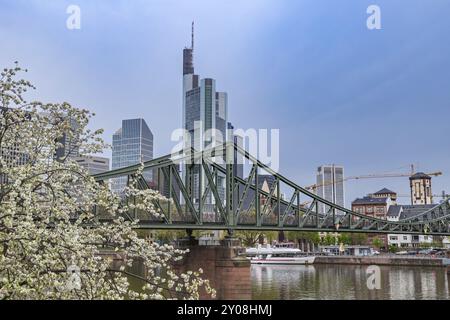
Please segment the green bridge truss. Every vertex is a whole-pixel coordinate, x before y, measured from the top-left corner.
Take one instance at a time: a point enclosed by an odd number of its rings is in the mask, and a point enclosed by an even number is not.
[[[139,220],[138,227],[145,229],[227,230],[265,230],[380,233],[407,234],[450,235],[450,199],[441,202],[433,208],[403,220],[391,221],[380,219],[355,212],[328,201],[301,187],[275,171],[236,145],[229,143],[204,151],[188,150],[162,157],[143,163],[143,172],[141,164],[94,175],[99,183],[113,183],[118,180],[129,182],[131,177],[136,178],[140,189],[150,188],[157,190],[169,200],[155,203],[161,214],[158,216],[135,209],[125,214],[128,219]],[[244,161],[249,173],[246,178],[238,176],[236,168],[244,165],[232,161],[238,158]],[[101,220],[109,218],[97,207],[96,212]],[[269,184],[262,184],[261,176],[271,177]],[[136,201],[136,199],[124,198],[123,201]],[[153,179],[148,179],[149,174]]]

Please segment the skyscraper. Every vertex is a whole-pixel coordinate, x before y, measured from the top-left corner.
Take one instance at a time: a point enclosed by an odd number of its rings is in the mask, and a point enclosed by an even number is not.
[[[329,201],[341,206],[345,206],[344,181],[344,169],[342,166],[330,165],[323,165],[318,168],[317,173],[317,195]],[[319,203],[319,213],[327,213],[329,207]]]
[[[13,143],[12,145],[8,145],[5,147],[0,147],[0,158],[3,163],[7,167],[13,167],[25,165],[29,161],[29,157],[27,153],[22,152],[17,144]],[[0,171],[0,185],[8,182],[8,178],[5,173]]]
[[[114,133],[113,138],[112,163],[112,169],[116,169],[133,165],[153,159],[153,135],[146,123],[144,119],[131,119],[122,121],[122,127]],[[116,178],[113,184],[113,191],[120,193],[124,188],[126,184],[126,177]],[[152,172],[144,172],[144,177],[147,182],[152,181]]]
[[[193,54],[194,48],[194,21],[192,24],[192,33],[191,48],[183,48],[183,79],[182,102],[182,128],[188,131],[192,135],[194,128],[194,122],[196,119],[200,119],[200,99],[199,76],[194,74]],[[191,141],[185,141],[185,147],[189,145],[193,146],[193,136]]]
[[[216,81],[211,78],[207,78],[199,80],[199,76],[195,74],[193,59],[194,45],[194,24],[192,24],[192,34],[191,47],[183,49],[183,121],[182,126],[189,135],[184,141],[184,146],[188,149],[192,147],[197,150],[202,150],[211,146],[219,145],[227,141],[228,96],[226,92],[220,92],[216,91]],[[194,203],[199,203],[199,173],[200,167],[195,167],[193,177],[193,185]],[[220,173],[218,176],[218,189],[221,199],[224,200],[224,178]],[[209,194],[205,208],[210,204],[214,204],[215,200]],[[202,186],[207,186],[206,178],[203,174],[203,179]]]
[[[228,97],[226,92],[220,92],[216,91],[216,81],[211,78],[207,78],[199,80],[199,76],[195,74],[193,59],[194,45],[194,24],[192,24],[192,39],[190,48],[184,48],[183,53],[183,120],[182,127],[190,133],[191,139],[184,142],[189,146],[199,149],[203,149],[212,143],[215,144],[226,142],[227,137]],[[217,130],[218,136],[213,137],[205,136],[208,130]]]
[[[55,158],[58,160],[63,161],[67,158],[74,158],[79,157],[80,153],[80,143],[78,134],[77,130],[79,129],[79,125],[76,120],[71,118],[70,121],[70,127],[69,131],[65,132],[64,134],[58,141],[60,144],[59,148],[56,151]]]

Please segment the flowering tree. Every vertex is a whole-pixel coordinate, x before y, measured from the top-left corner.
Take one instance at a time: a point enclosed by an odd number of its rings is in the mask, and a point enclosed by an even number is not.
[[[154,216],[159,214],[154,202],[164,198],[155,191],[138,189],[133,180],[125,190],[125,194],[140,200],[129,204],[124,204],[119,197],[111,192],[108,186],[97,183],[70,155],[71,150],[57,156],[63,138],[76,148],[80,155],[98,153],[106,146],[100,137],[102,130],[91,131],[86,128],[92,115],[89,111],[77,109],[66,103],[57,104],[25,101],[24,94],[34,86],[29,82],[18,78],[18,74],[25,71],[16,64],[13,69],[4,69],[0,76],[0,299],[133,299],[198,298],[201,287],[214,296],[215,292],[199,274],[203,271],[177,274],[172,262],[180,259],[184,252],[167,245],[159,245],[138,237],[133,228],[137,222],[121,219],[121,213],[134,209],[143,210]],[[110,222],[101,224],[92,212],[94,207],[99,207],[111,217]],[[143,264],[146,270],[145,275],[134,274],[130,268],[136,260]],[[131,289],[129,281],[133,277],[143,285],[137,289]],[[111,261],[113,254],[120,256],[123,262],[118,264]]]

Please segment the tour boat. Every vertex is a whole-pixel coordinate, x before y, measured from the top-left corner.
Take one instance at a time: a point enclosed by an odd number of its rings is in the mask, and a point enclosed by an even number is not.
[[[313,264],[315,260],[315,256],[308,256],[303,253],[302,250],[295,248],[285,244],[263,247],[259,246],[255,248],[250,248],[246,249],[246,255],[250,258],[251,264],[263,264],[302,265]]]

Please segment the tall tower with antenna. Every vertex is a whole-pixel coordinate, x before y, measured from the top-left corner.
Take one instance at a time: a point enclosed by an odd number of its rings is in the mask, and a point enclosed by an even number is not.
[[[191,44],[191,48],[186,47],[184,48],[183,53],[183,75],[195,74],[194,73],[193,55],[194,49],[194,22],[192,22]]]
[[[199,151],[212,146],[216,146],[225,142],[228,136],[227,132],[228,116],[228,98],[226,92],[220,92],[216,90],[216,80],[212,78],[205,78],[201,79],[194,71],[194,22],[192,22],[191,33],[191,42],[190,47],[183,48],[183,122],[182,127],[185,133],[184,140],[184,148],[190,149],[191,147]],[[201,166],[195,164],[192,170],[187,168],[187,164],[183,164],[181,168],[186,185],[192,186],[192,201],[195,207],[199,207],[202,202],[203,213],[211,218],[215,217],[215,208],[217,199],[213,196],[212,191],[207,192],[203,202],[201,201],[205,195],[207,183],[206,177]],[[221,202],[225,197],[225,175],[219,172],[216,179],[218,185],[217,189]],[[183,196],[180,201],[183,202]]]
[[[186,100],[186,93],[194,89],[199,87],[199,76],[194,74],[194,64],[193,60],[194,44],[194,22],[192,22],[191,41],[191,47],[185,47],[183,50],[183,79],[182,102],[182,124],[181,128],[187,129]]]
[[[192,23],[191,39],[191,49],[194,50],[194,20]]]

